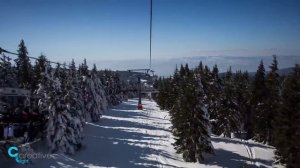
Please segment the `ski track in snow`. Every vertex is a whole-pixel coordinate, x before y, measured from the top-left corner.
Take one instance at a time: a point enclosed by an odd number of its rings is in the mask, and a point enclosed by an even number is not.
[[[251,150],[247,142],[248,141],[242,140],[240,140],[243,142],[243,146],[244,146],[247,152],[248,156],[250,160],[251,165],[253,165],[253,159],[256,159],[254,158],[253,157],[252,152],[252,148]]]
[[[274,160],[273,148],[250,141],[243,141],[234,138],[230,139],[216,136],[212,136],[212,142],[215,149],[215,156],[211,156],[207,158],[204,164],[196,163],[190,163],[184,162],[181,155],[177,153],[172,145],[174,138],[171,132],[171,128],[170,117],[167,111],[160,110],[155,102],[147,100],[143,100],[144,110],[136,110],[138,99],[131,99],[123,103],[104,113],[100,122],[96,123],[87,123],[84,130],[85,138],[83,143],[84,147],[72,156],[60,154],[54,154],[51,159],[37,160],[33,160],[33,164],[27,165],[18,165],[14,164],[6,166],[7,168],[11,167],[54,168],[89,168],[112,167],[130,168],[137,167],[148,167],[171,168],[183,167],[192,168],[214,168],[219,167],[238,168],[243,166],[248,167],[271,167]]]

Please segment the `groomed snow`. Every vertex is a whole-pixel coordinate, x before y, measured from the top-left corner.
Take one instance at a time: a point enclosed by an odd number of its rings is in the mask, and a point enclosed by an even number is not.
[[[137,100],[132,99],[115,107],[104,114],[100,122],[96,123],[88,123],[84,129],[85,136],[83,149],[78,152],[73,156],[69,156],[60,154],[54,154],[52,159],[33,160],[33,163],[28,165],[17,165],[21,167],[46,168],[46,167],[55,168],[71,168],[75,167],[80,168],[118,167],[126,168],[141,167],[185,167],[189,168],[224,167],[234,168],[244,167],[254,167],[258,166],[265,167],[272,167],[274,148],[251,141],[242,141],[238,139],[229,139],[221,137],[213,136],[212,139],[216,155],[206,159],[206,164],[194,163],[187,163],[183,161],[181,155],[176,153],[172,145],[174,141],[170,128],[171,124],[169,120],[168,112],[159,110],[155,102],[147,100],[143,100],[144,110],[136,110]]]

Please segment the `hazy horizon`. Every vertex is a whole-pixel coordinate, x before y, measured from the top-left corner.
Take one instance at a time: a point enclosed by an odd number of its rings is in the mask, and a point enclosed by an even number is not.
[[[177,65],[178,67],[182,64],[188,63],[191,68],[196,67],[201,60],[204,65],[208,65],[210,69],[217,63],[220,72],[226,72],[231,65],[232,71],[241,70],[251,72],[255,72],[261,60],[263,60],[265,67],[266,71],[268,71],[268,68],[272,61],[273,57],[271,56],[244,56],[240,57],[236,56],[195,56],[193,57],[186,57],[166,59],[155,59],[151,62],[153,62],[153,69],[158,76],[167,76],[172,75]],[[94,63],[96,63],[99,69],[124,70],[148,67],[148,60],[144,59],[140,59],[138,60],[105,60],[93,62],[88,60],[88,65],[90,66]],[[296,64],[300,64],[300,56],[277,56],[280,70],[281,69],[293,67]]]

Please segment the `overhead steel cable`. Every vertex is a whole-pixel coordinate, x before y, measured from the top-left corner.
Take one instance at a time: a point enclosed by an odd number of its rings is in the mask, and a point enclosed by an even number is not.
[[[0,55],[3,51],[3,53],[7,53],[19,56],[20,54],[12,52],[5,50],[0,47]],[[55,62],[47,60],[47,62],[55,64],[60,64],[63,65],[61,63],[57,62]],[[38,58],[30,56],[28,56],[28,58],[36,60],[38,60]]]
[[[0,47],[0,54],[5,53],[6,53],[19,56],[20,54],[8,51]],[[46,62],[54,64],[65,65],[63,64],[58,62],[54,62],[49,60],[46,60]],[[28,57],[28,58],[36,60],[38,60],[40,59],[35,57],[29,56]]]
[[[150,54],[150,64],[149,68],[151,71],[152,65],[152,7],[153,3],[152,0],[150,0],[150,52],[149,50]]]

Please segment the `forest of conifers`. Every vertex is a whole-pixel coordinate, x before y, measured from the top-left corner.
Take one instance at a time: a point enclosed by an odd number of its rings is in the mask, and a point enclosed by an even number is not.
[[[175,147],[178,153],[182,153],[185,160],[195,162],[204,160],[204,154],[215,154],[210,139],[210,133],[227,137],[235,136],[247,139],[253,139],[276,147],[276,156],[281,163],[285,163],[289,167],[300,167],[300,145],[299,141],[300,137],[300,69],[299,65],[295,65],[292,73],[281,77],[278,73],[278,64],[275,54],[272,63],[266,70],[262,61],[261,61],[254,76],[250,76],[248,72],[237,71],[233,73],[230,67],[225,74],[220,73],[216,64],[211,70],[200,62],[199,66],[192,69],[187,64],[175,69],[174,75],[168,78],[161,78],[156,82],[155,87],[159,89],[159,93],[156,99],[161,108],[170,111],[173,127],[173,133],[176,138]]]

